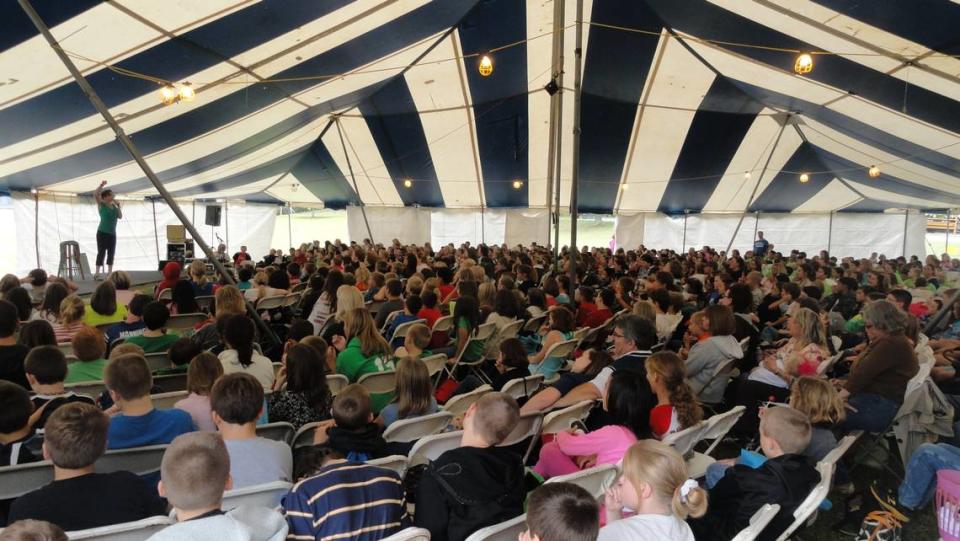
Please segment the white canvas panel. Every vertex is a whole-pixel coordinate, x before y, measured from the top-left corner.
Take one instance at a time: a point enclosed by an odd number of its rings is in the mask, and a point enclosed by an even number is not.
[[[395,237],[405,244],[423,244],[431,241],[431,210],[414,207],[364,207],[370,228],[368,233],[361,208],[356,206],[347,206],[348,228],[351,240],[360,243],[365,239],[371,237],[375,243],[390,244]]]
[[[683,242],[684,224],[683,216],[669,216],[658,213],[646,213],[643,228],[643,244],[647,247],[657,249],[666,249],[681,250]]]
[[[765,237],[776,251],[788,253],[792,250],[799,250],[812,254],[828,247],[829,214],[767,214],[761,213],[758,218],[758,231],[763,231]]]
[[[833,230],[831,244],[831,252],[840,255],[858,257],[868,257],[874,252],[892,257],[904,255],[905,214],[901,211],[896,213],[835,213],[833,221]],[[915,254],[924,257],[925,249]],[[922,238],[919,245],[923,245]],[[913,243],[911,247],[919,244]]]
[[[504,243],[511,247],[520,244],[527,246],[536,243],[542,246],[550,244],[548,230],[550,226],[549,213],[544,209],[502,209],[506,217],[504,237]]]
[[[617,249],[622,248],[626,250],[634,250],[644,243],[645,223],[645,213],[626,214],[622,213],[616,216],[615,231],[615,244]]]
[[[482,243],[490,245],[503,243],[506,224],[506,213],[502,210],[490,210],[478,211],[463,209],[434,209],[431,213],[431,243],[435,248],[450,243],[458,246],[466,241],[474,245]]]
[[[707,246],[719,251],[725,251],[730,243],[731,238],[736,234],[731,250],[739,250],[741,255],[751,248],[754,238],[754,230],[756,223],[756,214],[746,214],[738,230],[737,225],[740,220],[740,214],[690,214],[687,220],[684,250],[695,249],[700,249]]]

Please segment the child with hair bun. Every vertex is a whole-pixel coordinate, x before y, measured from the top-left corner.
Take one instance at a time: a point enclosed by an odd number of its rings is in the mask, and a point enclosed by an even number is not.
[[[641,440],[629,448],[622,462],[623,473],[617,483],[605,492],[606,524],[599,532],[598,541],[655,539],[659,541],[694,541],[693,532],[684,520],[689,516],[695,518],[705,515],[707,507],[707,492],[698,486],[696,481],[689,479],[685,462],[676,450],[662,442],[654,440]],[[627,518],[622,517],[623,508],[634,509],[636,514]]]
[[[657,396],[658,404],[650,412],[650,427],[654,438],[661,439],[667,435],[684,429],[694,425],[703,419],[703,411],[685,378],[686,367],[679,356],[672,352],[659,352],[649,357],[645,362],[646,376],[651,388]]]

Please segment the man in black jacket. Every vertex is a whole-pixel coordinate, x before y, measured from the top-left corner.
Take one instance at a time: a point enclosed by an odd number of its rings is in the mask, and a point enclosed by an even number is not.
[[[446,452],[428,466],[417,489],[416,526],[429,529],[433,541],[462,541],[478,529],[505,521],[522,514],[525,495],[523,462],[520,456],[506,448],[497,447],[511,432],[519,420],[519,407],[512,397],[496,392],[485,395],[468,409],[463,422],[464,427],[461,447]]]
[[[766,503],[779,503],[780,510],[771,523],[767,525],[757,539],[761,541],[774,541],[793,523],[795,510],[820,480],[820,475],[801,453],[808,446],[811,436],[811,426],[806,415],[788,407],[773,407],[761,411],[760,437],[761,447],[767,460],[757,468],[740,464],[730,467],[722,478],[709,492],[709,507],[706,515],[700,519],[692,519],[688,521],[698,541],[727,541],[749,525],[750,517]]]
[[[861,306],[856,297],[856,291],[858,288],[858,284],[856,280],[850,277],[841,277],[833,287],[832,294],[823,299],[820,304],[823,309],[829,312],[835,312],[840,313],[844,320],[849,320],[859,313]]]

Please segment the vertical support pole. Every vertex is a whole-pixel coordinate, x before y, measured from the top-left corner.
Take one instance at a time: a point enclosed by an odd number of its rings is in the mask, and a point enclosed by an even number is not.
[[[554,264],[555,269],[558,251],[557,241],[551,242],[551,236],[556,229],[556,238],[558,238],[559,216],[559,207],[553,204],[555,185],[559,184],[559,149],[562,142],[560,121],[562,112],[563,80],[563,57],[565,0],[554,0],[553,42],[552,57],[552,81],[556,84],[557,88],[554,94],[550,96],[550,106],[547,175],[546,201],[548,213],[547,244],[553,244]]]
[[[292,248],[293,247],[292,236],[292,207],[288,201],[286,206],[287,210],[288,222],[288,246]]]
[[[827,250],[829,256],[832,251],[832,227],[833,223],[834,211],[829,212],[828,238]]]
[[[155,233],[155,245],[157,256],[158,263],[161,259],[160,256],[159,247],[158,230],[158,226],[156,216],[156,209],[155,200],[151,199],[153,221]]]
[[[944,253],[949,254],[949,248],[950,234],[954,229],[954,219],[952,213],[952,209],[948,209],[947,220],[947,224]]]
[[[569,272],[570,276],[571,292],[577,283],[577,267],[579,252],[577,244],[578,190],[579,178],[581,129],[580,122],[581,113],[582,53],[582,38],[583,0],[577,0],[574,66],[574,96],[573,119],[573,138],[571,184],[571,202],[570,206],[571,222],[571,254]]]
[[[729,254],[733,243],[739,231],[745,216],[753,202],[760,183],[765,175],[767,169],[780,140],[783,132],[789,121],[789,114],[783,121],[772,148],[758,177],[744,210],[741,215],[737,225],[725,252]]]
[[[909,209],[905,209],[904,228],[903,233],[902,254],[906,259],[907,255],[906,251],[907,245],[908,221],[909,219]]]
[[[37,268],[42,268],[40,255],[39,248],[39,192],[37,189],[33,194],[35,202],[35,250],[36,254]],[[80,265],[79,260],[76,264]]]
[[[349,173],[360,204],[361,211],[365,224],[368,233],[368,237],[373,245],[375,241],[373,237],[365,211],[365,203],[360,199],[358,186],[352,167],[350,157],[345,145],[345,142],[340,124],[340,116],[334,118],[343,152],[346,158]]]
[[[20,6],[68,70],[82,91],[115,133],[118,141],[125,148],[178,218],[201,248],[218,273],[230,284],[236,284],[234,276],[228,272],[205,241],[166,188],[156,175],[132,141],[127,135],[91,86],[54,38],[46,25],[28,0],[17,0]],[[275,343],[280,345],[280,340],[269,326],[265,324],[251,303],[246,303],[248,312],[260,329],[261,333]]]
[[[685,253],[686,249],[687,221],[688,219],[689,211],[685,209],[684,214],[683,228],[682,237],[682,245],[680,253]]]
[[[224,199],[224,218],[225,234],[227,249],[228,254],[230,250],[229,222],[229,199]]]
[[[759,232],[759,218],[760,212],[756,210],[755,215],[755,222],[754,231],[753,233],[752,242],[756,241],[758,230]]]

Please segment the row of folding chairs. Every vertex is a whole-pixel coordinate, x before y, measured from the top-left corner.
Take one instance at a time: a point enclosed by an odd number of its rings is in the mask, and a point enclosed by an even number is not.
[[[302,294],[300,293],[288,293],[290,294],[282,295],[268,296],[260,299],[255,306],[256,311],[259,312],[283,308],[292,308],[299,304]]]

